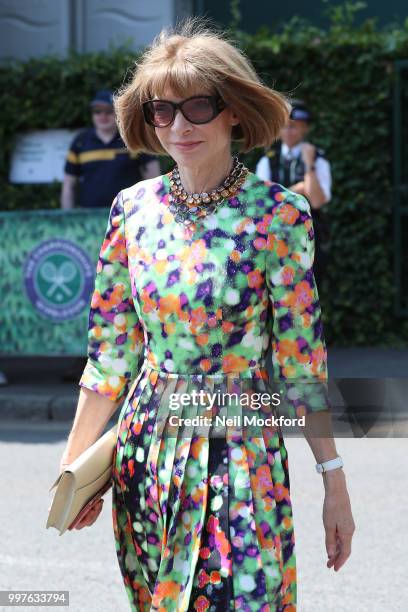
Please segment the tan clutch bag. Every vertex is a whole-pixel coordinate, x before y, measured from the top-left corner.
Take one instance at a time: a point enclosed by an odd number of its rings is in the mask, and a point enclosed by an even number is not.
[[[53,527],[59,530],[61,536],[67,529],[72,530],[90,508],[112,485],[112,469],[113,455],[117,439],[117,433],[118,425],[116,424],[104,434],[69,465],[58,477],[49,490],[50,492],[56,485],[57,487],[49,513],[46,528]],[[134,382],[129,392],[129,398],[140,377],[139,375]]]
[[[53,527],[59,530],[61,535],[68,529],[72,529],[93,503],[99,498],[110,488],[111,484],[113,453],[117,438],[117,424],[98,439],[95,443],[88,448],[61,473],[51,487],[50,492],[56,485],[57,487],[47,521],[46,528]]]

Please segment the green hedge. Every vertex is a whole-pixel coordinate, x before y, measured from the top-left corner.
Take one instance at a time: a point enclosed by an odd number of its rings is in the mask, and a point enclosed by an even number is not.
[[[392,229],[392,106],[393,60],[408,57],[408,20],[402,27],[390,26],[380,31],[372,19],[357,28],[353,24],[353,14],[358,5],[347,4],[332,10],[331,27],[324,32],[294,17],[279,33],[263,30],[252,37],[235,28],[233,34],[250,57],[263,79],[280,91],[307,98],[316,118],[310,141],[324,148],[332,165],[333,197],[328,207],[333,236],[331,262],[326,281],[320,289],[327,342],[338,345],[404,345],[408,336],[408,320],[394,317],[393,308],[394,291]],[[88,101],[98,87],[119,87],[136,56],[128,49],[122,48],[103,53],[81,55],[73,54],[67,59],[52,57],[0,68],[0,86],[3,93],[3,111],[0,117],[0,127],[3,146],[0,153],[0,181],[3,209],[58,208],[60,185],[8,185],[9,160],[14,134],[32,129],[84,126],[89,122]],[[252,170],[263,151],[258,150],[245,157]],[[169,169],[169,160],[163,157],[163,170]]]
[[[408,20],[400,27],[391,25],[379,32],[373,19],[358,28],[353,27],[353,5],[347,3],[344,8],[336,7],[332,12],[331,29],[323,32],[295,18],[282,32],[273,34],[263,31],[252,38],[240,33],[241,45],[248,53],[261,76],[278,89],[307,99],[316,117],[315,125],[308,139],[324,148],[331,163],[333,179],[333,196],[328,208],[333,237],[327,282],[323,284],[321,296],[326,334],[329,342],[338,345],[383,345],[406,346],[408,339],[408,322],[406,318],[396,318],[393,309],[395,286],[393,263],[392,137],[394,60],[408,58]],[[405,85],[404,99],[408,101],[408,81]]]

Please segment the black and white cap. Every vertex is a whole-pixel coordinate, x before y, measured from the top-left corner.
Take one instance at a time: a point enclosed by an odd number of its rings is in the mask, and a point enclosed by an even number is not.
[[[312,116],[310,112],[307,108],[303,100],[292,100],[291,102],[292,110],[290,114],[290,120],[301,120],[309,122],[312,120]]]

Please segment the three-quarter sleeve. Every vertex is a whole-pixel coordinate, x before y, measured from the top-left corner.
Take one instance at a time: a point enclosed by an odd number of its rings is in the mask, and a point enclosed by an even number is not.
[[[327,355],[318,292],[313,271],[314,254],[315,248],[313,224],[309,203],[305,197],[290,191],[276,207],[268,228],[268,238],[266,254],[266,282],[270,300],[273,319],[272,324],[271,345],[274,382],[280,387],[282,403],[281,410],[291,417],[298,417],[311,412],[330,408],[327,386]]]
[[[142,326],[134,305],[128,264],[122,191],[115,198],[111,207],[105,236],[99,254],[96,270],[95,284],[89,312],[87,362],[78,385],[92,390],[114,401],[118,401],[126,394],[132,380],[137,374],[140,359],[144,349],[144,335]]]

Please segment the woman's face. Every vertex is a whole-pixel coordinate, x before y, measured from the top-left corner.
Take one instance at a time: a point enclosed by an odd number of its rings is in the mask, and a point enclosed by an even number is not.
[[[159,128],[155,127],[155,132],[162,146],[180,167],[193,167],[211,165],[217,160],[230,155],[232,126],[239,124],[239,119],[228,106],[212,120],[205,124],[193,124],[186,119],[179,109],[177,109],[173,123],[166,127]],[[175,95],[168,89],[160,98],[178,103],[189,97],[197,95],[212,95],[207,91],[200,91],[194,92],[182,98]]]

